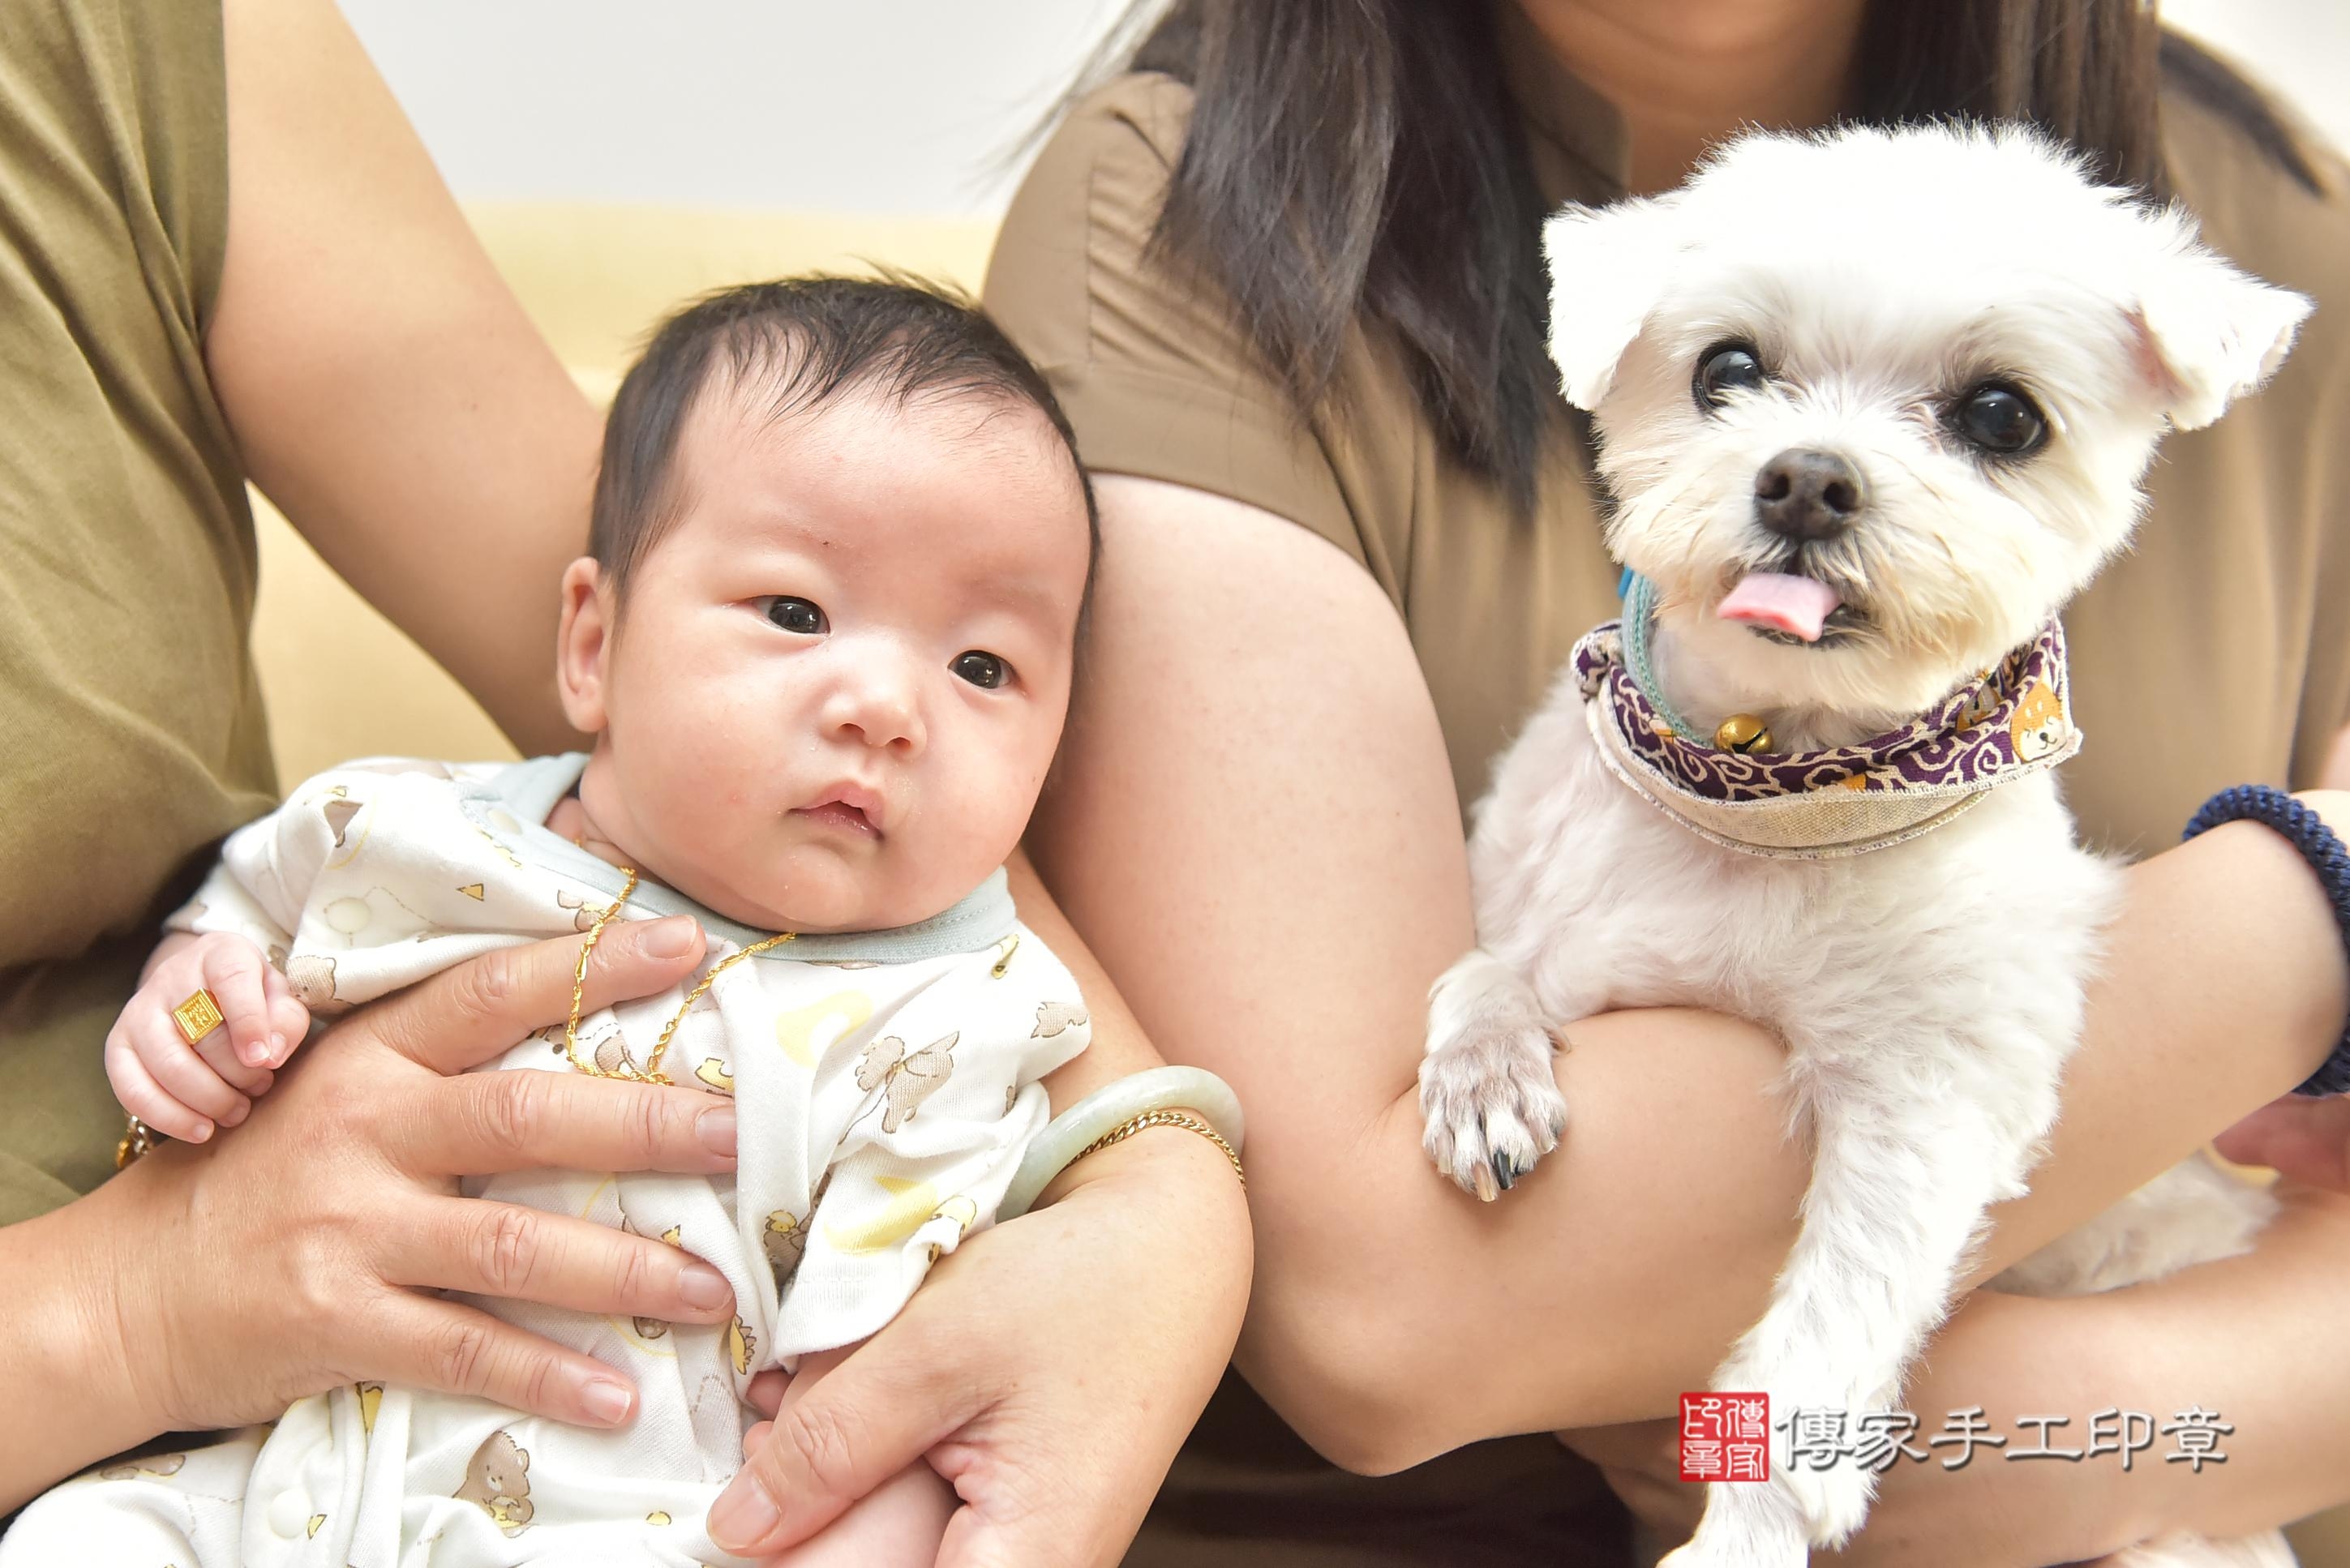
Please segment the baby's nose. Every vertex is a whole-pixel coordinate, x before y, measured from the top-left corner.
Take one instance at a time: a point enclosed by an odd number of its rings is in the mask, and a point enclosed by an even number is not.
[[[841,727],[859,732],[865,744],[878,748],[919,749],[924,732],[918,702],[912,691],[889,683],[878,682],[864,685],[847,694],[835,711]]]
[[[1828,452],[1794,448],[1772,458],[1757,473],[1754,487],[1757,521],[1767,530],[1794,541],[1809,542],[1829,539],[1847,530],[1866,504],[1866,488],[1858,472],[1845,458]]]

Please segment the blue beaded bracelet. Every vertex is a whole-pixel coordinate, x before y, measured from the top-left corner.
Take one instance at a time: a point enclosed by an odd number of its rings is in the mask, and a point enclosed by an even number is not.
[[[2187,826],[2182,842],[2230,820],[2252,820],[2265,825],[2289,840],[2315,872],[2333,908],[2346,947],[2350,947],[2350,849],[2315,812],[2280,789],[2265,785],[2238,785],[2220,792],[2204,804]],[[2293,1092],[2300,1096],[2320,1097],[2350,1094],[2350,1026],[2328,1060]]]

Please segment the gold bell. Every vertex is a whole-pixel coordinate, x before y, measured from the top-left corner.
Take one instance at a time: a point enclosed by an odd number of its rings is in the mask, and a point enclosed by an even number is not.
[[[1761,720],[1751,714],[1741,713],[1732,715],[1723,721],[1714,733],[1716,748],[1742,754],[1768,753],[1772,749],[1772,736]]]

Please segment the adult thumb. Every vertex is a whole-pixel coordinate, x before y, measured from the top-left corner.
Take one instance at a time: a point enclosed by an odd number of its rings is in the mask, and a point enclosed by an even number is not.
[[[861,1347],[779,1411],[764,1437],[711,1510],[706,1525],[713,1542],[735,1555],[759,1557],[806,1541],[957,1428],[971,1415],[935,1377],[910,1366],[881,1339]]]

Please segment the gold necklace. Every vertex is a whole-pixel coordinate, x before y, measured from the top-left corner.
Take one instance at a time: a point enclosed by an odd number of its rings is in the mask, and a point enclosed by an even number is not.
[[[709,990],[716,977],[736,962],[794,940],[796,933],[782,932],[739,950],[716,963],[695,985],[663,1029],[642,1073],[624,1063],[608,1074],[580,1055],[577,1039],[587,968],[603,929],[626,905],[638,886],[639,873],[632,867],[623,867],[626,879],[619,898],[598,915],[588,932],[575,971],[570,1008],[565,1032],[565,1048],[573,1069],[592,1075],[615,1077],[667,1085],[674,1083],[660,1067],[675,1033],[691,1008]]]

